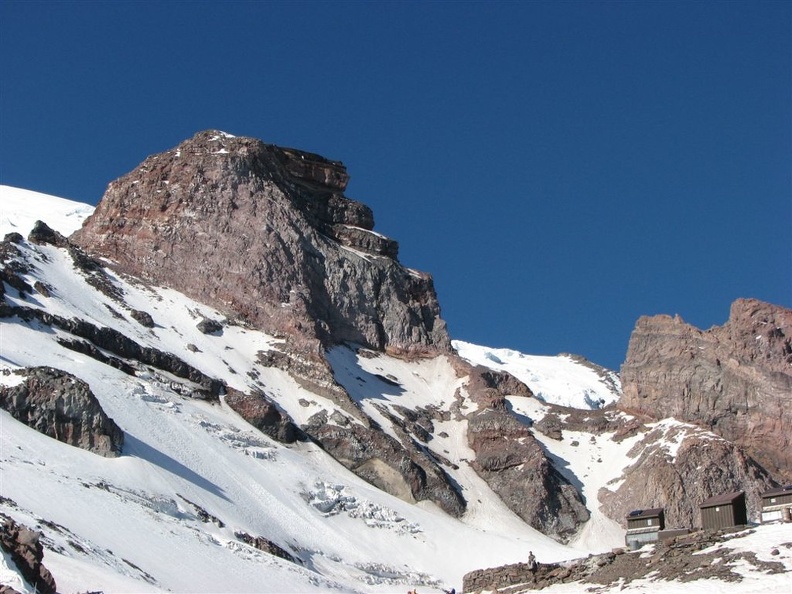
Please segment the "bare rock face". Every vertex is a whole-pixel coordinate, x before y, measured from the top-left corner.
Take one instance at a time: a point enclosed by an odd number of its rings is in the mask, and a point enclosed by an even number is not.
[[[342,464],[373,485],[395,496],[412,503],[424,500],[431,500],[447,513],[455,517],[462,516],[467,503],[434,459],[410,442],[401,443],[381,430],[352,423],[343,426],[327,423],[327,416],[323,415],[302,428],[321,444],[323,448]]]
[[[67,372],[47,367],[38,367],[25,369],[26,379],[16,386],[0,386],[0,407],[9,412],[14,418],[44,434],[63,442],[109,458],[120,455],[123,443],[123,432],[104,412],[87,384]]]
[[[263,394],[250,394],[228,387],[225,399],[226,404],[252,425],[273,439],[285,443],[295,443],[302,435],[300,431],[286,414],[280,412],[272,401]]]
[[[468,444],[477,457],[470,465],[510,509],[534,528],[561,541],[567,541],[590,516],[580,492],[555,468],[528,426],[520,422],[509,412],[504,396],[510,394],[526,396],[534,395],[526,385],[509,374],[478,367],[469,369],[470,378],[467,388],[471,397],[481,408],[468,416]],[[465,366],[458,363],[460,370]]]
[[[300,352],[317,352],[322,345],[350,342],[398,354],[450,352],[450,343],[430,276],[402,267],[396,259],[398,244],[374,232],[371,209],[342,195],[349,177],[343,164],[310,153],[266,144],[258,140],[209,131],[197,134],[174,149],[148,158],[135,170],[111,183],[95,212],[71,239],[91,254],[112,260],[119,271],[170,287],[270,333],[286,337]]]
[[[630,340],[626,360],[621,369],[623,396],[618,406],[624,410],[657,419],[671,417],[697,424],[740,446],[780,482],[792,482],[792,334],[792,310],[751,299],[740,299],[732,305],[729,319],[726,324],[703,331],[687,324],[678,317],[658,316],[640,318]]]
[[[488,409],[468,418],[468,439],[470,447],[477,453],[472,466],[506,505],[527,523],[538,530],[563,542],[571,536],[590,516],[579,492],[556,470],[529,429],[505,411]]]
[[[0,529],[0,547],[12,560],[26,582],[34,586],[38,594],[55,594],[57,590],[55,581],[51,573],[43,564],[44,551],[40,539],[40,533],[29,529],[17,523],[12,519],[0,514],[0,520],[4,521]]]
[[[677,528],[698,528],[701,524],[699,504],[708,498],[724,493],[745,491],[750,521],[760,521],[761,493],[775,485],[767,472],[735,445],[710,433],[689,426],[679,425],[664,433],[659,427],[649,431],[633,448],[632,453],[636,460],[625,472],[615,491],[603,488],[598,495],[602,511],[611,518],[623,524],[628,513],[633,509],[661,508],[665,510],[666,526]],[[669,446],[675,449],[672,456]]]

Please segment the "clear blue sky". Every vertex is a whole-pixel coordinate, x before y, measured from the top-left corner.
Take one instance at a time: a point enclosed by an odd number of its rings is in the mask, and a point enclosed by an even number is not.
[[[168,149],[201,129],[215,128],[344,160],[352,177],[347,195],[373,207],[378,230],[400,241],[402,263],[432,273],[453,338],[535,354],[578,353],[615,369],[622,363],[635,320],[642,314],[675,313],[702,328],[725,322],[733,299],[752,296],[792,308],[792,2],[107,2],[0,2],[0,182],[96,204],[108,183],[153,153]]]

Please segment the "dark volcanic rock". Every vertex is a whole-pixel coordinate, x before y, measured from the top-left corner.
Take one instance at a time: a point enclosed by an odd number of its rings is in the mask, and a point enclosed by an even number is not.
[[[215,320],[204,318],[196,325],[197,329],[204,334],[213,334],[218,333],[222,331],[223,327],[221,323]]]
[[[123,432],[104,412],[87,384],[67,372],[47,367],[37,367],[25,369],[26,380],[15,386],[0,386],[0,406],[18,420],[42,433],[65,443],[108,457],[114,457],[120,454],[123,442]]]
[[[232,388],[228,387],[225,400],[228,405],[248,422],[270,437],[283,443],[292,443],[303,437],[302,433],[287,416],[283,413],[263,394],[247,394]]]
[[[782,482],[792,481],[792,338],[792,310],[750,299],[741,299],[732,305],[729,319],[725,325],[702,331],[687,324],[678,317],[658,316],[640,318],[631,337],[626,360],[621,369],[623,396],[619,404],[620,409],[657,419],[671,417],[698,424],[737,444]]]
[[[132,373],[132,367],[125,363],[104,355],[97,349],[104,349],[124,359],[136,361],[185,379],[197,384],[200,388],[191,392],[189,396],[210,399],[215,399],[225,391],[225,385],[220,381],[210,377],[172,354],[150,347],[144,347],[115,329],[108,327],[100,327],[83,320],[74,318],[68,319],[37,309],[0,304],[0,318],[17,316],[26,321],[36,319],[46,325],[56,327],[77,337],[86,339],[90,344],[79,341],[59,340],[60,344],[93,357],[102,362],[127,372]]]
[[[327,414],[312,419],[312,423],[302,428],[320,443],[324,449],[345,466],[375,486],[406,501],[413,502],[430,499],[449,514],[459,518],[465,510],[465,501],[436,462],[417,448],[408,448],[382,431],[353,424],[341,427],[327,423]]]
[[[155,325],[154,321],[152,317],[149,313],[140,310],[132,309],[130,312],[130,316],[143,326],[147,328],[153,328]]]
[[[395,260],[397,244],[374,233],[371,209],[342,195],[349,177],[343,165],[310,153],[268,145],[251,138],[236,138],[213,130],[200,133],[171,150],[148,158],[134,171],[111,183],[95,212],[71,239],[89,252],[112,260],[120,271],[179,290],[193,298],[241,318],[270,333],[286,337],[303,352],[316,351],[315,340],[326,344],[350,342],[396,353],[447,353],[451,347],[430,276],[404,268]]]
[[[301,563],[300,560],[275,543],[261,536],[254,537],[243,531],[235,531],[234,534],[239,540],[257,549],[294,563]]]
[[[68,247],[68,240],[60,233],[50,228],[47,224],[39,220],[34,223],[34,226],[28,236],[28,241],[35,244],[46,244],[53,245],[57,247]]]
[[[555,468],[528,426],[520,422],[509,410],[505,396],[514,395],[533,397],[531,390],[522,382],[508,373],[494,371],[478,366],[474,367],[460,360],[453,361],[459,375],[467,374],[469,378],[467,388],[470,398],[481,407],[475,412],[467,416],[468,422],[467,436],[469,445],[477,456],[471,465],[508,507],[531,526],[548,535],[562,541],[574,534],[581,524],[589,519],[590,514],[579,491]]]
[[[651,580],[650,591],[667,592],[680,590],[678,584],[704,579],[711,583],[740,582],[744,579],[742,568],[750,567],[752,572],[768,574],[785,573],[784,563],[759,559],[757,553],[728,549],[728,541],[735,536],[733,531],[718,531],[700,531],[659,542],[653,548],[629,553],[619,550],[562,563],[539,563],[534,572],[525,562],[469,572],[463,579],[463,591],[472,593],[494,591],[506,594],[514,594],[543,589],[554,585],[581,582],[573,591],[600,592],[605,585],[610,590],[630,589],[633,580]]]
[[[574,534],[581,524],[589,519],[590,514],[583,502],[580,493],[557,471],[528,427],[522,424],[510,414],[502,410],[486,409],[468,417],[468,443],[477,454],[472,466],[507,506],[531,526],[562,541]]]
[[[34,586],[38,594],[55,594],[57,590],[54,578],[47,568],[43,564],[44,549],[40,541],[40,533],[29,529],[16,523],[12,519],[0,514],[0,518],[3,522],[0,532],[0,548],[8,554],[27,583]]]

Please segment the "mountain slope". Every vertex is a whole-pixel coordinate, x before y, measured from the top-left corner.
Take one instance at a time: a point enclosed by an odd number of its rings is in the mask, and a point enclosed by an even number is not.
[[[0,316],[0,385],[19,385],[34,367],[49,366],[86,382],[105,411],[125,433],[121,457],[107,459],[47,437],[0,411],[0,513],[44,532],[45,560],[63,591],[391,591],[413,587],[431,591],[460,586],[465,572],[524,560],[529,549],[541,560],[557,562],[622,545],[625,491],[653,465],[672,468],[681,445],[688,439],[712,440],[698,429],[668,422],[647,425],[614,407],[619,395],[616,375],[573,357],[539,357],[455,342],[454,349],[419,358],[339,340],[313,353],[291,335],[269,333],[221,310],[92,258],[64,238],[39,226],[28,241],[16,235],[3,242]],[[36,219],[45,219],[57,231],[69,234],[92,207],[2,186],[2,232],[28,235]],[[553,510],[551,500],[571,491],[580,503]],[[589,521],[557,524],[571,509]],[[462,508],[442,507],[448,492],[464,501]],[[0,576],[17,575],[5,556]],[[569,542],[568,547],[534,529],[531,524]]]
[[[554,558],[571,558],[575,553],[522,524],[463,463],[455,477],[475,502],[461,523],[431,506],[413,506],[369,486],[309,442],[284,446],[257,432],[224,404],[188,398],[190,382],[139,363],[134,377],[57,343],[67,332],[13,316],[2,320],[2,366],[8,371],[43,365],[65,370],[86,381],[107,412],[125,432],[124,456],[111,461],[52,440],[2,414],[3,512],[23,523],[43,528],[49,540],[46,562],[64,589],[109,588],[108,584],[135,583],[134,588],[203,591],[322,591],[332,587],[391,590],[396,583],[423,586],[460,584],[462,573],[481,564],[519,558],[525,546]],[[6,303],[113,328],[142,345],[175,354],[204,373],[243,391],[252,383],[270,393],[297,422],[306,421],[317,408],[341,411],[332,401],[307,391],[281,370],[256,365],[256,355],[281,341],[249,328],[225,325],[221,333],[203,334],[196,326],[201,319],[223,320],[220,313],[173,291],[132,282],[108,272],[126,307],[89,284],[64,248],[23,243],[17,246],[31,270],[23,276],[32,287],[37,281],[51,286],[50,296],[7,290]],[[381,354],[370,361],[377,375],[405,378],[403,406],[430,403],[434,389],[453,393],[460,382],[452,368],[438,359],[412,365]],[[267,538],[302,560],[302,565],[286,562],[252,549],[234,536],[234,531]],[[460,462],[470,455],[458,430],[449,422],[444,454]],[[443,546],[463,539],[471,548],[451,556],[443,555]],[[156,324],[149,329],[131,318],[130,311],[148,311]],[[201,510],[223,522],[224,527],[201,521]],[[178,567],[161,562],[180,550]],[[352,365],[351,351],[340,351],[336,356]],[[19,381],[14,373],[0,377],[5,384]],[[70,584],[68,575],[83,576]]]

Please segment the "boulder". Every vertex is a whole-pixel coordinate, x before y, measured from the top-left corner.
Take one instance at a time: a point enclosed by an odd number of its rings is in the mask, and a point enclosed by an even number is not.
[[[273,439],[285,443],[293,443],[304,436],[287,415],[281,412],[271,400],[261,393],[250,394],[228,387],[225,399],[226,404],[252,425]]]
[[[16,419],[41,433],[70,445],[82,448],[105,457],[115,457],[121,454],[124,437],[122,430],[106,414],[86,383],[67,372],[48,367],[37,367],[24,369],[25,380],[14,386],[0,385],[0,406]]]

